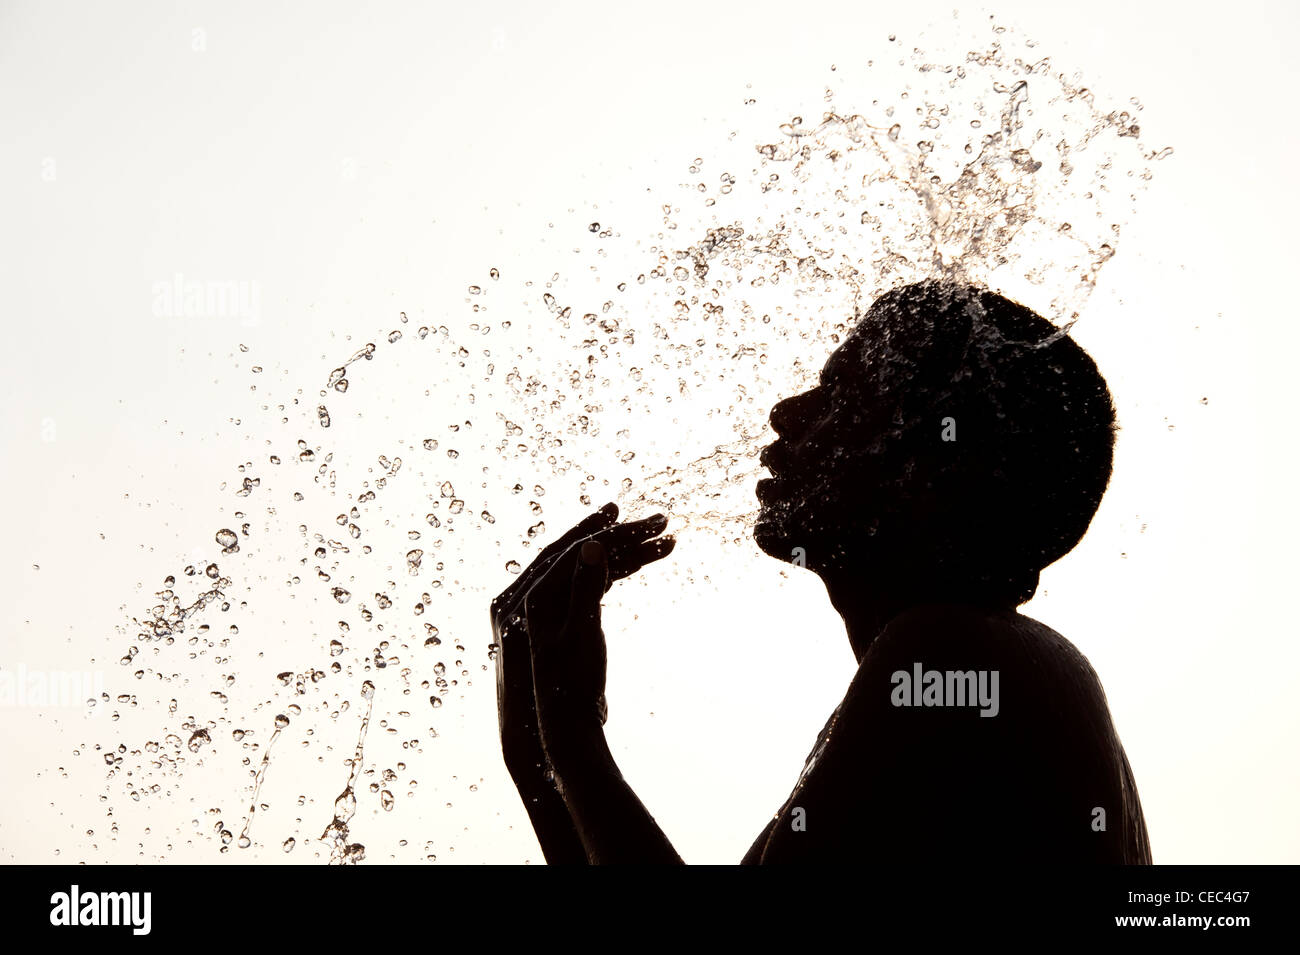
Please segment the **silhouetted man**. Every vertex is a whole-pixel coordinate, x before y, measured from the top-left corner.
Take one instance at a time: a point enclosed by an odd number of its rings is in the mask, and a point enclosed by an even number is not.
[[[1150,863],[1150,850],[1136,786],[1096,674],[1076,648],[1053,630],[1016,612],[1037,590],[1039,571],[1071,550],[1086,531],[1110,478],[1115,414],[1106,384],[1086,352],[1037,314],[992,292],[930,280],[879,297],[827,362],[817,387],[776,405],[770,419],[778,438],[760,457],[773,476],[759,482],[755,540],[764,553],[803,564],[822,578],[860,664],[844,698],[826,724],[793,791],[743,859],[748,863],[867,861],[903,863]],[[611,503],[547,548],[493,606],[503,753],[549,862],[680,862],[678,855],[617,770],[604,739],[605,642],[600,627],[600,599],[611,584],[672,551],[663,515],[620,525]]]

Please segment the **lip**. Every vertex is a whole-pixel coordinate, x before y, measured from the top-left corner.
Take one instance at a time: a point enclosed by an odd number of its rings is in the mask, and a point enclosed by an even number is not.
[[[779,442],[773,442],[761,451],[759,457],[759,464],[766,468],[775,478],[779,478],[781,471],[785,466],[783,455],[783,450]]]
[[[778,478],[773,477],[760,479],[756,484],[755,493],[760,504],[766,506],[776,503],[780,500],[780,492],[783,484]]]

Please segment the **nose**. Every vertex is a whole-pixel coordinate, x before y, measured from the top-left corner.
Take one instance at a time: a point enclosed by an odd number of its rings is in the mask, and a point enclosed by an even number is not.
[[[772,427],[779,437],[787,437],[800,434],[813,422],[814,409],[821,405],[821,388],[815,388],[807,392],[780,401],[773,407],[769,420]]]

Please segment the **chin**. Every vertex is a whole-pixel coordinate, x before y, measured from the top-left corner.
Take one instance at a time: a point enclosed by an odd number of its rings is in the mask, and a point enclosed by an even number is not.
[[[788,539],[776,522],[765,513],[761,513],[753,528],[752,535],[759,549],[768,555],[780,559],[785,557],[788,549],[782,550],[783,543]]]
[[[752,530],[753,539],[763,553],[783,562],[811,569],[825,565],[825,561],[833,554],[843,556],[848,550],[865,559],[869,541],[851,532],[855,517],[840,510],[831,511],[814,509],[802,498],[793,500],[770,501],[760,509]]]
[[[785,562],[793,562],[796,557],[796,551],[801,545],[799,537],[809,537],[806,533],[802,535],[791,533],[789,515],[768,507],[761,509],[752,531],[753,538],[761,551],[772,557]],[[801,543],[806,546],[807,540]]]
[[[787,561],[791,559],[791,552],[794,545],[789,532],[792,509],[791,502],[786,495],[782,493],[785,489],[779,481],[773,478],[766,478],[759,481],[755,489],[759,510],[752,532],[755,541],[760,550],[774,558]]]

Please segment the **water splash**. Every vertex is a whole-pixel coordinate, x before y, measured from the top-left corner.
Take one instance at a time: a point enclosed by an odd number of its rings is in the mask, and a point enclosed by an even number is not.
[[[367,680],[362,686],[362,695],[367,704],[360,726],[354,754],[350,761],[350,772],[346,786],[334,802],[334,816],[319,838],[330,846],[330,861],[334,864],[356,864],[365,858],[365,846],[359,843],[349,843],[349,825],[356,811],[357,805],[355,789],[364,761],[364,746],[374,706],[375,685]]]
[[[271,753],[276,742],[284,729],[288,727],[290,723],[288,716],[282,714],[276,717],[273,732],[268,742],[255,776],[254,787],[243,829],[237,843],[240,848],[245,849],[249,848],[251,844],[250,830],[253,818],[256,812],[262,788],[270,762]]]
[[[707,533],[744,546],[755,509],[752,490],[772,402],[804,387],[869,302],[888,288],[936,275],[986,285],[1034,307],[1065,331],[1080,317],[1152,171],[1171,151],[1143,145],[1136,101],[1117,109],[1009,34],[995,31],[989,45],[946,64],[913,49],[906,90],[748,133],[752,148],[742,164],[718,167],[709,148],[688,165],[679,188],[662,195],[655,221],[617,225],[611,216],[579,214],[554,250],[579,266],[534,279],[504,261],[465,279],[463,300],[408,335],[405,312],[372,328],[363,347],[334,354],[301,377],[315,384],[279,393],[259,376],[267,420],[242,426],[269,446],[263,462],[240,462],[232,488],[242,507],[211,525],[222,566],[196,552],[125,635],[120,692],[102,694],[114,729],[77,751],[104,760],[105,786],[99,797],[117,827],[121,804],[150,804],[150,851],[163,858],[177,843],[208,840],[223,851],[234,839],[215,805],[191,835],[170,802],[190,784],[252,764],[245,720],[259,713],[282,715],[261,756],[239,845],[249,840],[275,742],[289,732],[320,762],[339,736],[352,679],[362,679],[365,707],[345,786],[320,837],[332,862],[358,862],[366,850],[348,839],[362,799],[384,819],[415,789],[415,766],[432,763],[425,751],[490,667],[481,611],[573,509],[618,499],[626,515],[667,510],[675,533]],[[404,365],[440,383],[432,422],[410,407],[417,396],[386,393],[390,375]],[[364,748],[373,717],[382,729],[372,748],[392,746],[402,761],[364,788]],[[354,451],[389,412],[388,402],[402,402],[402,437],[375,434],[373,455]],[[263,659],[259,634],[288,628],[296,634],[288,661]],[[281,831],[265,843],[302,855],[313,842]],[[292,622],[265,610],[273,594],[295,602]],[[292,774],[278,770],[268,792],[288,785]],[[464,633],[481,639],[482,650],[466,651]],[[276,765],[300,751],[282,742]],[[480,694],[469,705],[490,712],[492,702]],[[375,710],[377,685],[390,709]],[[260,826],[287,824],[273,813]]]

